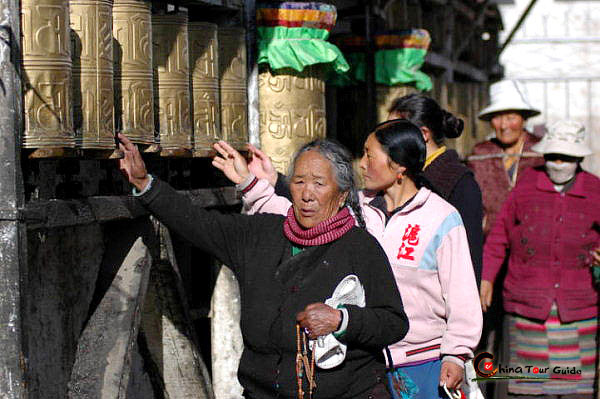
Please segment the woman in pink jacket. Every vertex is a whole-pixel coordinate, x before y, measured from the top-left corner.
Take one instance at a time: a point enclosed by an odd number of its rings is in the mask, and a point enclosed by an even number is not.
[[[398,119],[379,124],[366,140],[360,166],[367,190],[361,193],[359,198],[367,230],[376,237],[388,256],[410,323],[409,331],[405,339],[389,347],[394,365],[418,387],[417,399],[445,398],[440,386],[445,385],[450,389],[459,387],[463,379],[465,361],[473,356],[473,349],[479,341],[482,325],[482,314],[464,226],[457,210],[422,184],[420,176],[425,161],[426,149],[420,128],[407,121]],[[252,212],[286,213],[291,203],[284,197],[277,196],[273,188],[266,179],[258,179],[250,173],[243,158],[223,141],[214,146],[222,157],[215,158],[213,164],[235,182],[243,193],[246,210]],[[307,203],[316,199],[306,198]]]

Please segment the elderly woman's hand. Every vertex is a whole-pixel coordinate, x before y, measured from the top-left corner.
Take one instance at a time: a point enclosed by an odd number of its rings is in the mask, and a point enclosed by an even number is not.
[[[491,305],[492,301],[493,291],[493,283],[486,280],[482,280],[480,287],[480,300],[483,313],[486,312]]]
[[[314,303],[306,306],[303,312],[298,313],[296,319],[300,326],[305,329],[310,339],[316,339],[317,337],[326,335],[337,330],[342,318],[341,311],[340,311],[322,303]]]
[[[143,160],[136,145],[131,142],[125,135],[119,133],[118,137],[120,141],[119,146],[120,150],[124,152],[124,157],[119,160],[119,168],[121,171],[131,184],[135,186],[138,191],[142,191],[148,184],[150,180]]]

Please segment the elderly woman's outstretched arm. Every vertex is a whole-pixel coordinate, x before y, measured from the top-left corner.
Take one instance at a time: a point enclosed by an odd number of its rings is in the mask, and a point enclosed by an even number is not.
[[[124,158],[119,161],[120,169],[139,193],[144,193],[137,197],[159,221],[195,246],[212,254],[222,262],[235,269],[239,266],[242,256],[242,249],[246,243],[246,238],[252,234],[249,217],[241,215],[229,215],[221,214],[215,211],[208,211],[201,207],[193,204],[190,198],[174,190],[170,185],[150,176],[147,172],[141,156],[136,146],[121,133],[118,137],[121,141],[120,147],[124,154]]]

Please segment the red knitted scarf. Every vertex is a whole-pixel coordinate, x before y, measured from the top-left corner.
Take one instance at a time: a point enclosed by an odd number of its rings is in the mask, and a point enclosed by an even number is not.
[[[325,244],[336,240],[349,231],[355,224],[355,220],[346,206],[334,216],[321,222],[315,226],[309,229],[305,229],[300,226],[297,221],[292,206],[288,211],[287,216],[284,222],[284,234],[293,243],[303,246],[316,246]]]

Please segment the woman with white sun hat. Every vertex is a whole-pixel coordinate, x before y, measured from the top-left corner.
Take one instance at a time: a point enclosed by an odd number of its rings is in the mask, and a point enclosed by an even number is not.
[[[513,80],[504,80],[490,85],[490,104],[479,113],[479,119],[489,122],[495,133],[495,137],[490,140],[477,144],[468,158],[468,166],[472,169],[482,192],[484,215],[483,227],[484,235],[488,233],[501,206],[516,183],[518,177],[524,169],[542,164],[544,160],[537,154],[532,152],[531,148],[540,139],[526,131],[525,122],[528,118],[539,115],[540,111],[530,104],[523,86]]]
[[[490,305],[494,281],[508,254],[507,274],[503,286],[503,301],[508,329],[508,363],[513,366],[533,365],[549,371],[543,375],[552,379],[532,384],[511,380],[508,386],[509,398],[523,398],[533,394],[537,398],[563,398],[592,399],[596,374],[597,347],[596,343],[598,294],[590,266],[598,266],[600,258],[600,179],[582,170],[580,164],[584,157],[592,153],[584,126],[575,121],[559,121],[551,126],[544,138],[531,149],[544,155],[545,165],[526,170],[504,204],[485,243],[481,291],[481,300],[483,309]],[[571,380],[556,379],[562,375],[559,370],[575,370]]]

